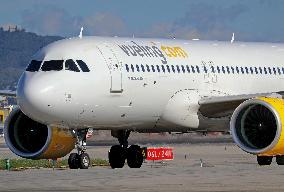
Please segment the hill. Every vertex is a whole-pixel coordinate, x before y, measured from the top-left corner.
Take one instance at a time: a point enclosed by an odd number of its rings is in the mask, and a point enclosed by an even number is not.
[[[0,28],[0,89],[9,89],[14,90],[18,80],[21,74],[25,69],[29,62],[31,57],[42,47],[50,43],[58,40],[63,39],[63,37],[55,36],[40,36],[34,33],[26,32],[23,30],[6,31],[2,28]]]

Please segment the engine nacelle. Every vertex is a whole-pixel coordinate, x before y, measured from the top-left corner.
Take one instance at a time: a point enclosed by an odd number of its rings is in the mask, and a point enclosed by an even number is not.
[[[75,145],[76,141],[76,137],[73,136],[70,130],[66,129],[62,129],[48,126],[35,121],[31,119],[27,116],[18,108],[13,110],[5,122],[4,135],[6,143],[12,152],[16,153],[15,154],[24,158],[35,159],[55,159],[60,158],[66,155],[71,152]]]
[[[259,97],[261,98],[251,99],[246,101],[239,105],[233,114],[231,119],[230,126],[232,135],[234,140],[238,146],[246,152],[262,156],[269,156],[284,155],[284,131],[283,127],[284,117],[284,100],[277,98],[271,98]]]

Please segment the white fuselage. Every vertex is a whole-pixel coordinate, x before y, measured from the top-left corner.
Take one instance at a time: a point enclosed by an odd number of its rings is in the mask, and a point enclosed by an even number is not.
[[[122,38],[84,37],[59,41],[51,44],[38,52],[33,59],[39,61],[62,60],[82,60],[88,65],[90,72],[77,72],[65,70],[55,71],[48,71],[24,72],[19,82],[17,93],[18,103],[22,111],[28,116],[37,121],[53,126],[67,127],[74,129],[91,128],[100,129],[161,130],[170,130],[175,131],[201,128],[198,113],[199,100],[205,97],[249,94],[284,91],[284,45],[280,44],[254,43],[236,43],[214,41],[210,42],[202,41]]]

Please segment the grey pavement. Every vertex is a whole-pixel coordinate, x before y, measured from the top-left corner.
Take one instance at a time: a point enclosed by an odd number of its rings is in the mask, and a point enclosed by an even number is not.
[[[72,170],[68,169],[64,170],[40,169],[20,171],[0,171],[0,191],[105,191],[109,192],[126,191],[136,192],[143,191],[164,191],[193,191],[195,192],[208,191],[212,192],[217,191],[239,191],[283,191],[284,187],[283,183],[284,179],[284,167],[278,166],[274,163],[270,166],[259,167],[257,164],[254,156],[247,154],[243,152],[233,144],[204,144],[168,145],[174,148],[175,159],[173,161],[157,162],[147,162],[139,169],[131,169],[126,166],[121,169],[111,169],[108,167],[94,167],[87,170]],[[96,157],[106,159],[109,147],[88,147],[88,152],[92,158]],[[1,155],[8,155],[13,156],[6,148],[0,150]],[[201,168],[200,159],[203,163]]]

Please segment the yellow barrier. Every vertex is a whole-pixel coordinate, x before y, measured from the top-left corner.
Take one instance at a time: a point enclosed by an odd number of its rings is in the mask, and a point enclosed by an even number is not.
[[[0,109],[0,123],[4,123],[5,120],[9,114],[9,110],[7,109]]]

